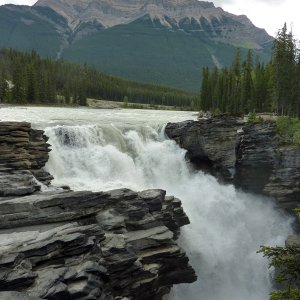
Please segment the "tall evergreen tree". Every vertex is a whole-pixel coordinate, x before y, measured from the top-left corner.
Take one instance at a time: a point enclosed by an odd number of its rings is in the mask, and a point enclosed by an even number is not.
[[[276,39],[273,45],[273,53],[272,62],[276,84],[274,93],[277,106],[277,110],[281,115],[285,115],[291,113],[295,95],[295,80],[294,82],[295,74],[296,52],[295,41],[292,32],[288,32],[286,22],[282,29],[278,31]]]
[[[14,66],[13,73],[13,80],[12,97],[12,101],[15,103],[19,103],[23,104],[27,102],[26,97],[26,74],[24,71],[23,67],[20,63],[16,63]]]
[[[36,76],[35,70],[33,66],[31,65],[29,65],[27,69],[27,98],[28,102],[32,103],[36,103],[38,100],[38,82]]]

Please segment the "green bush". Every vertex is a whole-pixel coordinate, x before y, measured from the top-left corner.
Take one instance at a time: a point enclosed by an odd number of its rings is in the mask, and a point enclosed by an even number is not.
[[[255,112],[251,112],[253,113],[249,113],[247,123],[250,124],[255,124],[263,122],[263,118],[261,116],[257,116]]]
[[[279,133],[281,140],[282,143],[286,144],[290,144],[300,146],[300,120],[296,118],[284,117],[279,117],[277,120],[277,132]]]

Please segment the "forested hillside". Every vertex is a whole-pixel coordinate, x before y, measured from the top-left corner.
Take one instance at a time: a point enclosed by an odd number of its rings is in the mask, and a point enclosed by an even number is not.
[[[163,105],[171,105],[183,107],[189,107],[197,101],[197,95],[195,94],[157,85],[139,83],[125,80],[102,74],[93,68],[87,67],[82,67],[78,65],[66,62],[62,60],[54,61],[50,59],[42,59],[34,50],[30,53],[24,53],[9,49],[0,50],[0,102],[26,104],[24,103],[59,104],[73,104],[86,105],[86,98],[91,98],[117,101],[121,101],[125,100],[130,102],[145,103]]]
[[[100,72],[129,80],[153,83],[169,86],[198,93],[201,79],[201,70],[203,66],[214,67],[230,66],[236,47],[240,47],[243,58],[249,49],[260,55],[262,61],[268,61],[270,57],[270,48],[273,38],[267,34],[265,30],[255,27],[246,16],[236,16],[214,6],[212,2],[193,0],[166,0],[162,1],[142,0],[138,1],[134,0],[39,0],[34,6],[6,5],[0,6],[0,48],[11,48],[23,51],[30,51],[34,49],[40,56],[56,59],[62,58],[67,61],[83,65],[87,64],[93,66]]]
[[[257,57],[253,57],[253,52],[249,50],[246,61],[241,61],[240,53],[238,49],[232,66],[229,68],[216,69],[211,70],[207,67],[203,68],[203,76],[201,92],[201,109],[224,113],[241,114],[251,112],[274,112],[279,114],[299,117],[300,113],[300,58],[297,43],[294,38],[292,32],[288,32],[286,25],[279,31],[276,39],[273,45],[272,60],[267,64],[261,63]]]

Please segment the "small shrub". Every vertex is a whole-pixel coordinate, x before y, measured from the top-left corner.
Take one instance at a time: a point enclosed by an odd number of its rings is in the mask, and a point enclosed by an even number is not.
[[[251,112],[253,113],[249,113],[247,123],[250,124],[255,124],[263,122],[263,118],[261,116],[257,116],[255,112]]]
[[[293,145],[300,146],[300,123],[299,119],[287,117],[279,117],[277,121],[277,131],[280,136],[281,140],[281,142],[285,144],[289,144]]]

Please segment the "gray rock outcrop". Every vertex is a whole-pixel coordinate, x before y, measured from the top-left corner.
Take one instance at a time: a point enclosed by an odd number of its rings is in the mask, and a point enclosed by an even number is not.
[[[253,48],[259,49],[263,48],[265,43],[272,42],[273,38],[268,35],[265,30],[255,27],[249,19],[243,15],[237,16],[227,12],[219,7],[215,7],[212,2],[193,0],[115,0],[84,0],[80,1],[68,0],[38,0],[34,7],[49,7],[66,19],[70,30],[76,33],[80,27],[86,27],[89,23],[89,29],[83,35],[95,30],[96,26],[100,30],[122,24],[128,24],[146,16],[165,27],[173,29],[181,29],[193,31],[209,31],[214,32],[216,41],[235,45],[240,44],[244,41],[250,43]],[[222,30],[224,35],[219,35]]]
[[[29,194],[40,189],[40,184],[38,184],[37,180],[45,185],[49,185],[53,177],[43,169],[49,157],[50,146],[47,142],[48,138],[45,136],[43,131],[31,129],[30,124],[25,122],[0,122],[0,196],[19,196]]]
[[[195,121],[188,121],[180,123],[169,123],[166,127],[165,131],[169,138],[173,139],[183,148],[187,150],[187,157],[199,167],[208,170],[223,180],[232,182],[238,187],[250,192],[261,193],[274,197],[277,201],[280,207],[290,209],[294,208],[300,204],[300,149],[294,146],[286,145],[281,145],[280,139],[276,132],[276,124],[273,120],[250,125],[243,122],[241,119],[223,116]]]
[[[189,222],[181,207],[181,202],[173,197],[166,197],[163,190],[151,190],[138,193],[124,189],[105,192],[78,192],[42,193],[0,201],[0,291],[23,291],[29,297],[45,299],[125,299],[159,299],[170,290],[173,284],[196,281],[196,276],[185,254],[175,243],[179,228]],[[4,300],[4,296],[0,294],[0,298]]]
[[[151,190],[136,192],[126,189],[95,193],[86,191],[78,192],[60,190],[44,192],[39,191],[40,186],[35,177],[48,184],[51,176],[42,169],[48,158],[49,146],[42,131],[31,130],[29,123],[0,123],[1,141],[0,146],[1,150],[0,190],[0,300],[38,300],[42,299],[57,300],[69,299],[134,300],[158,300],[168,293],[174,284],[194,282],[197,278],[195,272],[188,262],[188,258],[175,242],[180,232],[180,227],[190,222],[184,212],[180,200],[167,195],[164,190]]]
[[[214,175],[222,174],[222,177],[229,179],[232,178],[236,162],[236,149],[239,140],[238,129],[240,129],[244,123],[243,120],[232,117],[228,117],[224,118],[210,118],[197,121],[187,121],[179,123],[168,123],[165,130],[168,137],[175,140],[181,147],[187,150],[187,157],[193,162],[201,168],[212,171]]]

